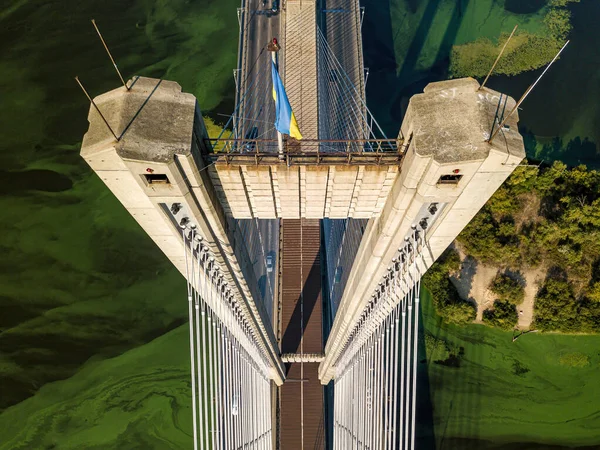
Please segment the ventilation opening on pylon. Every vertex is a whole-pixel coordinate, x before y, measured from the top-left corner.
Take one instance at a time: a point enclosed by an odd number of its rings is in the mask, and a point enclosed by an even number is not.
[[[151,173],[153,174],[145,174],[143,175],[145,180],[148,185],[157,184],[170,184],[170,182],[167,175],[165,174],[155,174]]]
[[[458,184],[461,179],[462,179],[463,175],[457,174],[450,174],[446,175],[442,175],[439,180],[437,184],[443,184],[447,185],[450,184],[450,185],[454,185]]]

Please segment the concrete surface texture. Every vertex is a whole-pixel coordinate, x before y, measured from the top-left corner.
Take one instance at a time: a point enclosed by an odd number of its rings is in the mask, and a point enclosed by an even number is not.
[[[515,100],[492,90],[485,88],[479,91],[479,83],[471,77],[453,80],[431,83],[424,89],[424,93],[415,95],[411,98],[406,117],[401,128],[405,136],[411,136],[415,143],[415,148],[419,155],[432,157],[441,164],[485,159],[492,149],[501,153],[524,157],[523,141],[517,129],[518,114],[514,114],[507,123],[508,129],[498,134],[492,146],[485,141],[489,138],[496,112],[507,115],[515,105]]]
[[[284,164],[277,164],[269,166],[243,165],[232,165],[224,163],[217,163],[209,169],[220,201],[226,213],[235,218],[346,218],[368,218],[377,217],[381,212],[398,173],[398,166],[332,165],[309,165],[288,167]]]
[[[243,313],[258,339],[257,343],[271,361],[273,369],[273,379],[278,383],[283,382],[283,368],[269,317],[262,303],[253,298],[248,284],[255,281],[244,278],[241,264],[246,264],[245,259],[239,260],[227,230],[226,218],[214,192],[214,188],[200,161],[196,143],[202,140],[206,133],[200,114],[196,109],[196,100],[192,95],[182,94],[179,84],[139,77],[130,91],[120,88],[97,97],[96,103],[111,125],[116,126],[126,124],[124,136],[117,143],[95,109],[91,106],[89,116],[90,128],[83,141],[81,155],[182,274],[186,275],[183,242],[180,229],[168,213],[168,205],[178,202],[190,213],[190,219],[198,226],[198,232],[211,249],[230,286],[238,298]],[[160,182],[149,181],[148,176],[164,176]]]
[[[174,155],[189,150],[192,138],[194,112],[197,102],[193,95],[181,92],[181,86],[174,82],[141,77],[135,77],[127,83],[133,87],[128,91],[122,87],[96,97],[95,102],[115,133],[121,139],[114,146],[118,154],[123,158],[131,156],[149,161],[168,162],[172,160]],[[88,119],[91,125],[84,138],[82,146],[82,156],[97,145],[106,145],[115,140],[95,109],[91,107]]]
[[[284,35],[283,81],[293,111],[304,139],[318,139],[318,115],[317,74],[317,11],[316,0],[287,0],[285,8]]]

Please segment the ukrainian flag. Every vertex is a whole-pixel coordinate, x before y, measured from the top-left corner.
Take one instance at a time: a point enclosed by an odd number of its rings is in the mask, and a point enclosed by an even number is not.
[[[280,133],[288,135],[298,140],[302,139],[296,118],[292,110],[280,76],[274,62],[272,61],[273,96],[276,104],[276,118],[275,127]]]

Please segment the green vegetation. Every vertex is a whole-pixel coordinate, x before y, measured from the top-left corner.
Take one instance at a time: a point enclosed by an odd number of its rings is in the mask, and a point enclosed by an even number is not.
[[[524,299],[524,287],[519,281],[505,273],[503,274],[498,274],[492,282],[489,289],[494,293],[498,295],[499,299],[504,302],[508,302],[514,305],[518,305],[522,303]]]
[[[590,358],[586,354],[576,352],[568,353],[560,357],[560,365],[576,368],[583,368],[589,366],[590,362]]]
[[[209,139],[215,139],[219,137],[223,130],[223,127],[217,124],[209,117],[203,117],[203,118],[208,135]]]
[[[586,445],[591,449],[600,445],[600,420],[598,401],[600,397],[600,383],[596,382],[600,368],[600,336],[592,336],[528,333],[512,343],[512,331],[505,331],[477,324],[458,326],[447,323],[437,315],[428,292],[424,292],[422,300],[425,340],[429,334],[455,348],[461,349],[459,365],[432,364],[426,348],[422,348],[425,353],[421,359],[419,379],[423,389],[418,392],[419,404],[426,412],[430,406],[427,402],[431,398],[431,416],[422,415],[425,422],[417,424],[418,433],[424,433],[432,426],[429,445],[424,444],[422,448],[491,450],[508,449],[546,450],[550,448],[575,448]]]
[[[457,348],[443,339],[434,337],[432,334],[426,333],[425,336],[425,343],[427,360],[433,362],[442,363],[458,356],[459,352]]]
[[[114,358],[89,362],[75,375],[67,380],[47,384],[33,397],[5,411],[0,417],[0,450],[65,449],[87,449],[92,450],[141,448],[146,449],[177,449],[190,448],[192,444],[191,432],[192,424],[188,331],[186,324],[148,343]]]
[[[589,281],[598,282],[595,267],[600,258],[600,172],[579,166],[569,170],[564,163],[556,162],[550,167],[542,169],[520,166],[457,238],[469,254],[482,261],[501,266],[520,267],[556,266],[565,272],[569,281],[574,284],[578,297],[596,290],[595,284],[590,285]]]
[[[508,301],[495,301],[494,304],[493,309],[488,309],[483,312],[483,321],[485,324],[505,330],[509,330],[514,328],[518,321],[518,314],[515,305]]]
[[[535,300],[534,319],[534,326],[543,331],[577,332],[590,333],[600,333],[600,303],[592,301],[585,297],[576,298],[573,291],[573,286],[567,281],[549,277],[546,281]]]
[[[600,332],[600,274],[598,270],[600,262],[600,172],[581,166],[569,169],[559,161],[550,167],[540,170],[534,167],[518,167],[510,178],[494,195],[458,238],[468,254],[479,260],[496,266],[523,269],[535,267],[550,269],[548,280],[538,294],[535,307],[535,325],[539,330],[573,332]],[[522,297],[515,285],[511,288],[508,281],[504,281],[496,288],[501,299],[517,304]]]
[[[423,283],[431,293],[438,314],[444,318],[448,323],[463,324],[468,323],[475,319],[476,313],[476,309],[475,305],[462,299],[454,286],[451,282],[449,276],[459,270],[461,262],[458,253],[451,249],[446,251],[432,267],[427,272],[423,277]]]
[[[579,2],[579,0],[557,0],[549,3],[549,8],[543,20],[545,29],[536,33],[531,33],[526,31],[518,32],[508,45],[502,58],[495,69],[496,74],[514,75],[541,67],[550,61],[562,46],[571,30],[571,12],[564,7],[571,2]],[[480,77],[485,77],[493,64],[509,36],[507,33],[502,33],[496,43],[485,37],[480,38],[472,42],[453,46],[451,54],[450,73],[452,77],[463,77],[467,76]]]
[[[496,67],[495,74],[516,75],[522,72],[536,69],[548,63],[560,49],[562,41],[552,36],[542,36],[523,32],[516,35],[507,47],[505,54]],[[454,46],[451,55],[450,75],[457,78],[469,76],[482,78],[487,75],[509,34],[503,33],[499,38],[497,44],[486,38],[482,38],[470,43]]]
[[[0,448],[19,448],[6,443],[10,434],[20,427],[20,433],[27,434],[26,419],[38,411],[32,407],[20,420],[4,418],[15,405],[22,404],[56,380],[69,380],[77,375],[84,364],[120,355],[182,325],[187,319],[185,284],[179,273],[79,155],[81,139],[87,128],[88,103],[72,78],[78,74],[93,97],[120,84],[89,20],[95,18],[125,78],[138,75],[170,79],[198,97],[199,107],[208,112],[233,95],[231,69],[235,67],[238,41],[236,12],[239,0],[206,0],[76,1],[21,0],[0,4],[0,158],[4,182],[0,187],[0,226],[2,230],[0,270]],[[161,418],[176,417],[177,403],[167,400],[178,386],[167,376],[157,379],[157,391],[163,390],[165,400],[140,416],[139,428],[132,427],[127,440],[143,434],[136,444],[126,443],[111,448],[166,448],[161,436]],[[65,387],[64,394],[37,406],[56,412],[56,445],[23,445],[28,449],[65,448],[74,423],[91,433],[94,411],[80,408],[67,427],[62,402],[69,403],[73,391]],[[173,448],[187,448],[190,444],[191,423],[186,419],[173,426],[183,431]],[[114,383],[128,383],[127,377],[145,367],[132,365],[130,371],[111,371]],[[114,399],[123,402],[144,401],[143,393],[128,391]],[[93,403],[93,382],[86,386],[90,398],[78,397],[86,405]],[[153,357],[158,365],[171,356],[156,353]],[[71,448],[92,448],[84,443]]]
[[[552,166],[541,170],[534,167],[519,167],[466,228],[458,238],[468,254],[479,260],[496,266],[523,269],[537,267],[552,269],[545,284],[538,294],[535,307],[535,326],[541,330],[571,332],[600,332],[600,274],[598,270],[600,262],[600,173],[581,166],[569,170],[564,164],[557,162]],[[501,299],[518,305],[523,295],[515,284],[507,280],[496,279],[493,287]]]

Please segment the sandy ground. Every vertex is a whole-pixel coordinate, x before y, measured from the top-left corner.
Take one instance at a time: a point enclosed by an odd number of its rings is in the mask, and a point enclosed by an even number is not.
[[[480,263],[474,259],[465,255],[460,248],[456,248],[463,262],[460,273],[456,276],[451,277],[452,282],[456,287],[460,295],[463,299],[476,301],[477,307],[477,314],[475,322],[481,323],[483,312],[487,309],[492,307],[496,296],[489,289],[490,284],[498,272],[502,270],[501,267],[485,265]],[[522,330],[529,329],[533,320],[534,300],[538,290],[544,279],[546,272],[542,267],[534,270],[522,271],[525,281],[525,297],[523,303],[517,307],[519,314],[518,328]]]
[[[526,279],[524,302],[518,306],[519,315],[518,328],[524,330],[529,329],[533,319],[534,299],[546,275],[546,270],[539,268],[537,269],[528,271],[524,271],[525,281]]]
[[[481,322],[483,311],[491,307],[495,299],[492,292],[487,288],[496,275],[499,269],[496,267],[482,265],[474,259],[470,257],[465,258],[461,252],[461,258],[463,262],[460,273],[455,277],[451,277],[452,282],[456,287],[460,295],[463,299],[474,300],[477,305],[477,311],[476,322]]]

